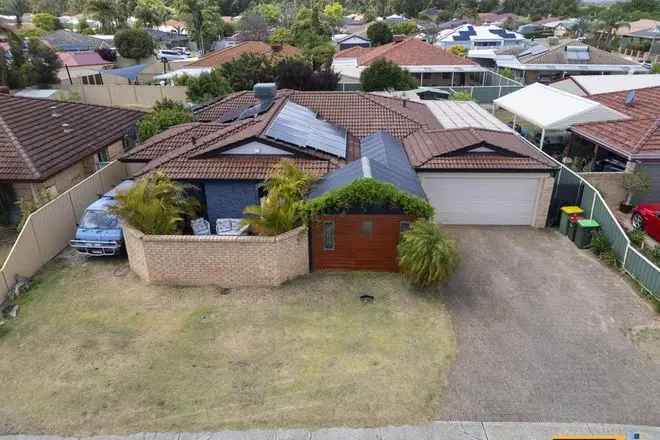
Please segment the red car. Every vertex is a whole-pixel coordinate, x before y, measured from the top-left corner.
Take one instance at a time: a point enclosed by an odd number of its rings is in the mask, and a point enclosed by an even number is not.
[[[660,203],[653,203],[651,204],[642,204],[635,207],[631,218],[632,224],[635,229],[643,229],[648,235],[656,240],[660,241]]]

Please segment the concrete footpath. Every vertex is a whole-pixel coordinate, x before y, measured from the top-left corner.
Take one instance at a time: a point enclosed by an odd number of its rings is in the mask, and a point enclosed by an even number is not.
[[[74,437],[19,435],[0,436],[0,440],[185,440],[552,440],[553,436],[560,435],[582,434],[591,438],[598,434],[615,434],[624,435],[626,440],[660,440],[660,427],[579,423],[569,423],[455,422],[434,422],[422,425],[374,428],[329,428],[312,431],[303,429],[277,430],[255,430],[188,433],[140,433],[121,436],[108,435],[88,437]]]

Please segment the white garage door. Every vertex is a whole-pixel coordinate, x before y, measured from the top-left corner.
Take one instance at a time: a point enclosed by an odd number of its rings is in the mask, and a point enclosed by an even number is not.
[[[490,173],[419,173],[420,180],[430,202],[436,210],[436,222],[446,224],[520,225],[533,225],[542,174]]]

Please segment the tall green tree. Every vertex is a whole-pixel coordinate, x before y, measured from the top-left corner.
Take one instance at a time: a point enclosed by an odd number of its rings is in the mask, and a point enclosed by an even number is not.
[[[187,95],[190,100],[195,103],[202,103],[225,95],[231,92],[231,86],[227,80],[223,77],[220,71],[216,68],[209,73],[203,73],[196,77],[188,76],[184,76],[177,78],[177,85],[183,85],[187,87]]]
[[[189,28],[201,52],[204,53],[206,47],[204,36],[204,26],[205,22],[204,15],[204,11],[208,6],[208,0],[176,0],[175,8],[179,14],[185,16]]]
[[[10,14],[14,16],[16,21],[16,27],[19,28],[22,26],[22,16],[30,11],[30,5],[28,0],[7,0],[5,4],[5,10]]]
[[[386,23],[382,22],[375,22],[367,27],[367,36],[371,42],[372,46],[377,46],[389,43],[393,40],[393,36],[392,32],[390,28]]]
[[[144,27],[154,27],[158,26],[169,18],[171,14],[171,10],[160,0],[137,0],[136,9],[135,7],[134,15]]]
[[[406,70],[391,61],[383,59],[380,59],[375,61],[360,74],[360,81],[362,90],[369,92],[374,91],[384,91],[389,89],[400,90],[409,90],[417,87],[417,82],[413,76]]]
[[[151,56],[154,52],[154,43],[150,34],[143,29],[124,29],[115,34],[114,39],[114,43],[120,55],[126,58],[138,60]]]
[[[234,60],[223,64],[220,68],[220,73],[229,83],[233,91],[251,90],[256,83],[265,82],[273,82],[275,74],[271,58],[265,55],[250,53],[245,53]]]

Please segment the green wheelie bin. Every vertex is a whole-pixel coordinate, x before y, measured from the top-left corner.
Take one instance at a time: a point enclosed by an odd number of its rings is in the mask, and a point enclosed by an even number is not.
[[[565,235],[568,233],[569,219],[571,215],[580,214],[584,213],[583,209],[578,206],[562,206],[561,209],[561,213],[559,229],[562,234]]]
[[[578,248],[582,249],[586,248],[590,245],[594,232],[598,230],[600,226],[598,222],[592,219],[582,219],[577,221],[577,227],[575,235],[575,243]]]

